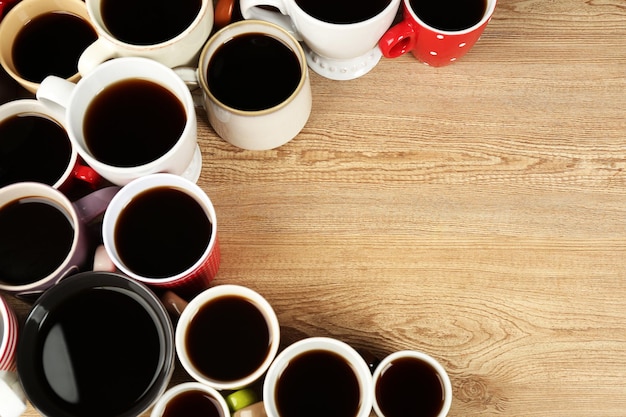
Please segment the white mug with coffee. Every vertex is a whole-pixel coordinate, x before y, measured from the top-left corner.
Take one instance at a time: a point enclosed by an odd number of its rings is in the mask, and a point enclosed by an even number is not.
[[[400,5],[400,0],[371,0],[367,1],[353,0],[240,0],[241,13],[245,19],[260,19],[275,23],[290,31],[296,38],[303,41],[310,68],[324,77],[335,80],[348,80],[357,78],[367,73],[375,67],[383,55],[377,45],[381,37],[392,24]],[[277,9],[272,11],[265,5]]]
[[[75,84],[54,76],[45,78],[37,92],[37,98],[50,107],[64,110],[66,126],[70,139],[80,155],[94,170],[114,184],[123,185],[139,177],[158,172],[166,172],[182,176],[194,182],[198,179],[202,166],[202,157],[197,141],[197,124],[194,103],[189,89],[173,70],[151,59],[136,57],[125,57],[105,62]]]
[[[78,63],[79,72],[84,76],[104,61],[117,57],[132,56],[150,58],[170,67],[194,64],[203,45],[210,36],[214,19],[213,4],[212,0],[179,0],[175,2],[156,0],[87,0],[86,4],[88,13],[98,34],[99,38],[85,50]]]
[[[372,376],[368,365],[358,352],[348,344],[336,339],[325,337],[310,337],[298,341],[284,349],[276,358],[270,367],[265,378],[263,388],[263,402],[268,417],[313,417],[329,415],[340,417],[370,417],[373,393],[372,384]]]

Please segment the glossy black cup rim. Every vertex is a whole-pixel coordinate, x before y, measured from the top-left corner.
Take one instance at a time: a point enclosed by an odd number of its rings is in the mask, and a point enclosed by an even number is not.
[[[83,417],[85,416],[74,416],[57,404],[47,394],[41,383],[31,370],[40,344],[38,340],[38,332],[49,311],[79,292],[91,288],[119,288],[127,290],[139,295],[147,304],[158,319],[158,324],[163,332],[166,356],[161,362],[161,366],[150,388],[146,390],[141,399],[130,409],[111,417],[136,417],[149,408],[160,396],[166,389],[174,369],[175,357],[174,331],[170,317],[157,296],[145,285],[117,273],[88,271],[73,275],[64,279],[54,286],[45,291],[33,305],[20,332],[17,353],[17,364],[18,374],[26,395],[34,408],[44,415],[51,416]],[[103,393],[102,401],[108,401],[106,393]]]

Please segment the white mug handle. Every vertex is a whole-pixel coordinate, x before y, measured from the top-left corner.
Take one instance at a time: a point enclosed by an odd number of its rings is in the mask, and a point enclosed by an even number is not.
[[[19,417],[26,409],[26,397],[22,389],[18,379],[17,373],[8,371],[0,371],[0,415],[3,417]]]
[[[79,58],[78,66],[78,70],[81,76],[85,76],[100,64],[110,59],[117,57],[118,55],[111,43],[102,38],[99,38],[86,48]]]
[[[75,84],[60,77],[51,75],[46,77],[41,83],[36,94],[37,99],[49,108],[64,114],[69,104],[72,93],[76,85]]]
[[[240,7],[242,15],[245,19],[254,19],[261,20],[276,24],[280,26],[291,34],[295,38],[299,41],[304,40],[294,25],[291,18],[289,17],[288,10],[285,0],[240,0]],[[274,7],[280,11],[276,12],[264,9],[258,6],[267,6]]]

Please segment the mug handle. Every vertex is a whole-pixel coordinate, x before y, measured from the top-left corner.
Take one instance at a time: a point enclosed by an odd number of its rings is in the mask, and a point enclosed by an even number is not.
[[[72,203],[76,210],[77,214],[81,221],[87,224],[96,219],[96,218],[104,213],[110,202],[121,188],[118,186],[111,186],[100,189],[89,194]]]
[[[406,20],[404,20],[389,29],[381,38],[379,41],[379,48],[384,56],[387,58],[396,58],[412,50],[417,42],[417,33],[411,23]]]
[[[101,182],[102,178],[94,169],[87,165],[78,162],[72,173],[73,177],[87,184],[90,188],[95,190]]]
[[[236,0],[217,0],[217,4],[215,5],[214,16],[214,25],[215,29],[219,29],[229,24],[232,19],[232,15]]]
[[[93,70],[100,64],[106,61],[117,57],[117,54],[112,44],[102,38],[98,38],[84,50],[79,59],[78,64],[78,71],[83,77]]]
[[[253,19],[262,20],[279,25],[293,36],[297,41],[303,41],[303,38],[294,26],[291,19],[288,14],[288,10],[284,0],[240,0],[240,7],[242,15],[244,19]],[[267,6],[275,8],[280,12],[278,12],[267,10],[260,6]]]

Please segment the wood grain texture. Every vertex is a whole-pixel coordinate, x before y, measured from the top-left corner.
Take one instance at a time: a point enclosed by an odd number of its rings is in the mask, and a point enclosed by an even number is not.
[[[455,392],[450,417],[484,416],[573,417],[626,416],[626,107],[626,4],[621,0],[499,0],[493,19],[471,53],[449,67],[429,68],[410,56],[382,61],[372,72],[357,80],[336,83],[311,73],[314,105],[311,118],[299,137],[279,149],[262,152],[241,151],[218,139],[199,110],[199,139],[204,161],[199,183],[216,205],[223,262],[215,284],[239,283],[261,292],[273,305],[283,326],[300,334],[333,336],[382,356],[398,349],[420,349],[438,358],[449,371]],[[190,379],[179,369],[174,382]],[[16,301],[22,318],[27,307]],[[26,417],[38,415],[30,408]]]

